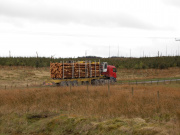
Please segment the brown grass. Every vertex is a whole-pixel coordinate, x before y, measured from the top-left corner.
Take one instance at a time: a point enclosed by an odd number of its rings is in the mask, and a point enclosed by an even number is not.
[[[35,87],[40,85],[44,81],[49,78],[49,68],[44,68],[16,67],[0,67],[0,117],[1,119],[0,124],[3,119],[7,119],[15,114],[19,117],[26,115],[39,116],[53,116],[54,114],[67,115],[70,117],[95,117],[101,120],[103,120],[120,117],[129,118],[143,118],[146,122],[155,123],[160,123],[159,126],[164,124],[172,130],[166,129],[170,134],[179,133],[180,119],[180,84],[175,82],[169,83],[162,83],[158,85],[154,84],[152,85],[148,84],[142,85],[114,85],[110,86],[110,95],[108,95],[108,86],[89,86],[89,92],[86,86],[73,87],[71,92],[69,87],[50,87],[32,88],[31,86]],[[180,77],[180,68],[170,68],[172,69],[160,70],[153,69],[143,70],[125,70],[127,69],[118,70],[118,79],[121,80],[147,79],[154,78]],[[154,128],[155,124],[147,128],[148,130]],[[28,84],[31,87],[27,88],[23,88]],[[132,86],[135,89],[132,96]],[[9,118],[9,123],[11,123],[11,118]],[[159,96],[158,98],[157,91],[159,91]],[[164,126],[161,130],[165,130]],[[5,85],[7,86],[5,91]]]
[[[180,84],[172,83],[173,84],[159,85],[110,85],[110,95],[108,95],[108,86],[89,86],[87,91],[87,86],[72,87],[71,92],[69,87],[49,87],[22,89],[0,90],[0,121],[4,123],[0,123],[0,129],[1,133],[37,133],[33,131],[36,129],[38,133],[45,133],[50,129],[50,131],[56,132],[56,130],[50,125],[60,125],[59,126],[57,131],[61,131],[67,126],[67,131],[72,130],[74,133],[73,127],[71,122],[71,118],[76,119],[74,124],[82,118],[88,121],[79,127],[83,126],[89,133],[92,129],[92,135],[94,131],[96,134],[105,133],[110,130],[113,129],[120,132],[131,134],[158,134],[162,133],[175,135],[180,133],[180,88],[179,90]],[[132,86],[135,89],[132,96]],[[61,125],[58,124],[63,121],[67,120]],[[23,126],[17,126],[20,122]],[[119,127],[118,124],[123,124],[124,125]],[[158,98],[157,91],[159,91],[159,96]],[[97,119],[94,121],[90,120],[92,119]],[[88,125],[91,125],[89,130]],[[63,128],[59,130],[60,126]],[[65,132],[66,135],[68,132]]]
[[[156,120],[164,121],[168,121],[178,113],[178,117],[179,119],[180,103],[180,92],[179,87],[167,87],[162,85],[156,86],[134,86],[134,93],[132,96],[132,86],[122,85],[115,85],[111,87],[110,97],[108,94],[107,86],[89,86],[89,91],[86,90],[86,86],[76,87],[72,87],[71,93],[69,87],[62,87],[40,88],[36,88],[16,90],[0,90],[0,114],[15,113],[21,114],[28,113],[41,113],[45,112],[52,113],[60,113],[76,115],[91,116],[97,116],[100,118],[111,118],[123,116],[129,117],[133,117],[150,118]],[[160,94],[158,99],[157,92],[158,90]]]
[[[12,66],[0,66],[0,88],[4,88],[6,86],[7,88],[16,87],[21,87],[32,86],[42,85],[43,81],[44,81],[51,78],[50,77],[49,67],[47,68],[38,68],[30,67]]]

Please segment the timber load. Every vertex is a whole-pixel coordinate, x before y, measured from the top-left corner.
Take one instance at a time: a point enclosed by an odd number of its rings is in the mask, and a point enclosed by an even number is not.
[[[63,79],[80,78],[86,78],[99,77],[101,73],[100,70],[100,66],[99,62],[91,62],[93,63],[89,62],[75,62],[70,63],[50,63],[50,68],[51,78],[54,79]]]

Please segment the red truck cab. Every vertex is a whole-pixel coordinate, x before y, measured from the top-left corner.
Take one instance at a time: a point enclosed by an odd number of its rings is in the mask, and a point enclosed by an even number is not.
[[[107,71],[106,72],[102,72],[102,76],[103,75],[109,78],[114,80],[115,82],[117,77],[116,71],[117,73],[116,67],[112,65],[107,65]]]

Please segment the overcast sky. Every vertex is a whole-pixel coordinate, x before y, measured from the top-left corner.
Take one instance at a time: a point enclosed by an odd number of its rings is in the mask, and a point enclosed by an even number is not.
[[[48,57],[52,56],[59,57],[75,57],[87,55],[94,55],[103,57],[116,56],[120,56],[129,57],[130,55],[134,57],[139,57],[144,55],[149,56],[157,56],[158,51],[163,55],[176,55],[180,54],[180,41],[175,41],[175,38],[180,38],[180,0],[0,0],[0,57],[9,56],[9,51],[11,52],[11,56],[35,56],[38,51],[38,55]]]

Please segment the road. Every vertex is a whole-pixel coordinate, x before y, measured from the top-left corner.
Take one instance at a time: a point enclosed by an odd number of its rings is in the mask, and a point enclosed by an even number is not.
[[[141,81],[143,80],[135,81],[128,81],[130,82],[126,81],[120,81],[120,83],[124,83],[133,84],[144,84],[155,83],[159,83],[172,82],[177,82],[175,81],[179,82],[180,80],[180,79],[167,79],[163,80],[161,79],[159,80],[147,80]]]

